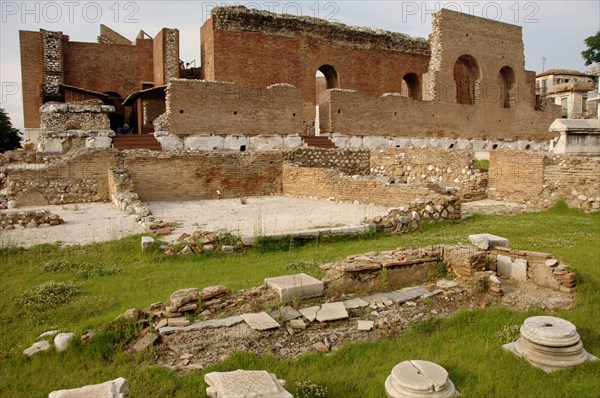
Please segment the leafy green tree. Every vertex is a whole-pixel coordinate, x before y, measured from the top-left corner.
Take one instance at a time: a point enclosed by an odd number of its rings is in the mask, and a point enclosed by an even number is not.
[[[584,42],[588,48],[580,53],[585,60],[585,65],[588,66],[594,63],[600,63],[600,31],[598,31],[595,36],[591,36],[585,39]]]
[[[4,109],[0,108],[0,153],[10,150],[14,149],[21,148],[20,140],[22,135],[20,131],[12,126],[10,118]]]

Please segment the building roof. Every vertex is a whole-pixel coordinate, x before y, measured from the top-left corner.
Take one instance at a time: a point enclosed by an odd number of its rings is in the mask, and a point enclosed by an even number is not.
[[[129,106],[133,104],[138,98],[147,98],[153,94],[157,94],[152,97],[164,95],[166,87],[166,85],[161,85],[163,86],[158,86],[143,90],[134,92],[127,96],[123,103],[124,106]]]
[[[591,76],[586,73],[580,72],[575,70],[559,69],[551,69],[549,70],[541,73],[537,75],[536,74],[536,78],[545,76],[554,75],[561,75],[582,76]]]

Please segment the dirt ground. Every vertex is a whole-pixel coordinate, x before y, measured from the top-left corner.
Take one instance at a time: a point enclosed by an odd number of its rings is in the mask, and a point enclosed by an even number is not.
[[[365,218],[371,218],[385,213],[388,209],[382,206],[344,203],[324,200],[278,196],[269,197],[249,197],[246,204],[242,204],[240,199],[208,200],[203,200],[179,202],[152,202],[146,204],[156,218],[175,223],[176,229],[166,240],[174,240],[184,232],[190,234],[198,230],[211,231],[224,230],[240,236],[264,236],[281,234],[310,229],[354,225],[361,225]]]

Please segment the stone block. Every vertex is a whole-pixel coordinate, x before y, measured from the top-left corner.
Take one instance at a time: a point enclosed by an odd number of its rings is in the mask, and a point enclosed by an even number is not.
[[[490,250],[497,246],[505,247],[509,247],[509,243],[508,239],[491,234],[484,233],[480,234],[469,235],[468,237],[471,243],[475,246],[483,250]]]
[[[364,300],[360,298],[356,298],[354,299],[346,300],[343,302],[346,309],[353,309],[366,307],[370,304]]]
[[[154,238],[145,236],[141,238],[141,245],[142,251],[150,251],[154,243]]]
[[[332,303],[327,303],[323,304],[319,310],[316,315],[316,320],[320,322],[325,322],[339,320],[343,319],[347,319],[349,316],[344,306],[343,302],[336,302]]]
[[[266,286],[277,292],[282,302],[291,302],[295,300],[302,300],[304,299],[323,296],[324,290],[323,282],[317,279],[302,273],[302,274],[289,275],[272,278],[266,278],[265,281]]]
[[[206,150],[223,149],[224,141],[223,137],[217,136],[191,136],[185,138],[184,143],[184,148],[192,150]]]
[[[92,397],[97,398],[123,398],[129,394],[128,381],[123,378],[117,378],[117,379],[94,385],[90,385],[79,388],[54,391],[49,394],[47,398],[88,398]]]
[[[315,321],[316,317],[318,310],[319,312],[320,306],[313,306],[311,307],[303,308],[298,311],[304,316],[305,320],[306,319],[310,322]]]
[[[303,315],[299,311],[289,306],[285,306],[271,312],[270,316],[283,322],[286,322],[295,319],[299,318]]]
[[[280,327],[280,324],[276,321],[268,314],[265,312],[258,313],[254,313],[244,314],[240,316],[252,329],[261,331],[278,328]]]
[[[188,288],[186,289],[181,289],[176,291],[171,294],[170,299],[171,305],[178,308],[191,302],[197,301],[199,298],[199,292],[197,288]]]
[[[61,352],[66,350],[70,342],[73,338],[74,337],[74,333],[58,333],[54,338],[54,345],[57,351]]]
[[[516,280],[525,282],[527,279],[527,261],[523,259],[516,259],[513,261],[509,256],[501,255],[497,255],[497,267],[499,275],[509,277]]]
[[[33,356],[35,354],[49,350],[51,346],[49,342],[45,340],[40,341],[36,342],[29,347],[23,351],[23,354],[29,357]]]
[[[363,320],[358,320],[357,323],[357,330],[360,331],[369,331],[373,329],[374,323],[373,321]]]
[[[265,371],[236,370],[231,372],[213,372],[205,374],[204,379],[207,385],[206,393],[209,398],[232,398],[236,397],[243,398],[294,398],[291,394],[284,389],[285,380],[278,380],[276,376]]]

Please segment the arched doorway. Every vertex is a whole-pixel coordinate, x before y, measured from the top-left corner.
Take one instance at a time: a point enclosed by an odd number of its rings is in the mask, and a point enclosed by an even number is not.
[[[412,98],[417,100],[421,100],[421,82],[419,77],[414,73],[407,73],[403,78],[401,84],[401,95]]]
[[[480,73],[476,60],[471,55],[461,55],[455,63],[453,72],[456,88],[456,102],[460,104],[474,105],[478,100],[478,96]]]
[[[505,66],[499,70],[498,80],[501,96],[501,103],[504,108],[510,108],[514,106],[515,102],[515,83],[516,81],[515,74],[512,68],[508,66]]]
[[[315,135],[319,135],[322,133],[326,133],[330,130],[329,111],[330,104],[325,95],[327,89],[339,88],[339,77],[334,67],[327,64],[319,67],[316,72],[315,77],[315,112],[314,131]]]

